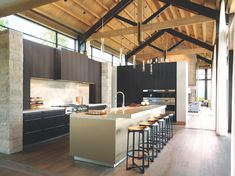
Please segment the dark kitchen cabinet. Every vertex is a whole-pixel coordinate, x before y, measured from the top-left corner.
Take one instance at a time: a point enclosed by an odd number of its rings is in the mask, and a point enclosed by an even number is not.
[[[55,53],[55,49],[51,47],[33,42],[26,40],[24,40],[24,51],[23,49],[24,57],[24,62],[27,62],[27,66],[30,67],[28,70],[31,77],[44,78],[54,79],[54,65]]]
[[[42,111],[26,113],[23,113],[23,145],[27,145],[42,141],[63,135],[69,132],[69,115],[65,115],[65,110],[53,110],[49,111]]]
[[[56,72],[60,72],[55,74],[57,79],[76,81],[83,82],[89,82],[88,73],[89,60],[88,57],[82,54],[64,49],[61,49],[61,51],[57,51],[56,65]]]
[[[139,103],[141,102],[143,97],[143,92],[142,94],[143,89],[176,89],[176,64],[177,63],[174,62],[170,63],[162,63],[154,64],[153,67],[153,73],[151,76],[150,71],[150,66],[148,63],[145,68],[145,72],[142,71],[142,63],[141,65],[137,65],[135,69],[134,70],[132,66],[119,66],[117,69],[117,89],[118,91],[122,91],[125,93],[126,99],[126,103],[127,105],[131,103]],[[118,101],[117,102],[119,107],[121,105],[122,101],[121,97],[118,97]]]
[[[101,103],[101,63],[90,59],[89,62],[89,66],[88,73],[90,86],[89,87],[89,103]]]
[[[101,103],[101,63],[93,60],[88,59],[88,57],[80,53],[64,49],[60,49],[54,48],[44,45],[39,44],[28,40],[24,40],[24,52],[24,64],[23,89],[24,87],[23,96],[23,105],[24,110],[29,109],[30,107],[30,81],[31,77],[63,80],[83,82],[89,83],[94,86],[90,86],[90,103]]]

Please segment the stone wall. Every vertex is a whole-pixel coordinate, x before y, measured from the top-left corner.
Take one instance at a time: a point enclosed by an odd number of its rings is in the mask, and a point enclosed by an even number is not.
[[[193,102],[196,101],[197,94],[196,93],[196,80],[197,64],[197,59],[195,55],[179,55],[175,56],[168,56],[169,61],[186,61],[188,64],[188,85],[191,90],[191,92],[189,96],[189,102]]]
[[[116,107],[115,99],[117,88],[117,69],[116,67],[112,67],[112,64],[110,63],[102,63],[102,73],[101,77],[102,83],[102,88],[101,92],[102,96],[102,103],[107,104],[109,108],[110,107]]]
[[[0,153],[4,153],[9,154],[17,152],[22,150],[23,136],[22,138],[23,119],[22,115],[23,107],[23,41],[22,34],[15,31],[7,30],[0,33]]]
[[[76,97],[80,96],[83,97],[83,103],[88,105],[89,101],[89,84],[84,84],[73,81],[68,81],[44,79],[40,79],[32,78],[30,82],[31,82],[30,95],[32,97],[42,97],[44,101],[44,107],[49,107],[53,105],[60,105],[67,104],[76,103]]]

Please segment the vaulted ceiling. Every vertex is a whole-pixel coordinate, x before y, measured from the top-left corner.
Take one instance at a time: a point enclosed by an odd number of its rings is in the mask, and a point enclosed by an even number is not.
[[[179,54],[179,51],[169,51],[168,49],[175,46],[183,49],[182,52],[188,54],[203,54],[210,59],[212,55],[208,48],[202,47],[198,43],[203,43],[212,47],[215,43],[216,35],[216,21],[214,17],[208,16],[205,12],[205,10],[210,9],[214,12],[219,12],[220,0],[172,0],[174,1],[164,0],[134,0],[130,3],[125,4],[124,8],[114,17],[111,15],[108,15],[107,24],[104,17],[114,8],[121,3],[120,0],[63,0],[51,2],[47,0],[48,4],[37,7],[31,6],[29,10],[22,9],[18,15],[22,16],[52,28],[75,38],[79,37],[84,38],[83,34],[86,34],[90,30],[95,28],[100,19],[103,26],[96,28],[95,32],[88,36],[86,36],[88,40],[95,44],[100,43],[100,38],[104,36],[105,45],[118,52],[120,48],[124,48],[124,53],[130,56],[130,53],[134,50],[139,47],[138,32],[132,32],[138,30],[138,26],[134,26],[141,20],[143,22],[147,20],[148,23],[141,25],[140,26],[143,32],[141,38],[143,43],[147,40],[152,37],[152,34],[163,30],[171,28],[172,31],[165,31],[159,36],[137,52],[135,53],[139,59],[148,59],[157,56],[162,56],[166,50],[170,54]],[[197,11],[193,11],[190,6],[186,7],[181,2],[191,3],[197,7],[201,7],[202,15]],[[226,0],[227,7],[227,11],[232,11],[232,0]],[[139,15],[140,8],[139,4],[142,1],[142,15],[140,19]],[[185,38],[180,35],[175,35],[174,31],[183,35]],[[187,37],[191,38],[197,42],[191,42]],[[126,29],[132,30],[133,31],[128,33]],[[160,13],[156,16],[153,14],[157,12]],[[155,17],[150,20],[150,16],[154,16]]]

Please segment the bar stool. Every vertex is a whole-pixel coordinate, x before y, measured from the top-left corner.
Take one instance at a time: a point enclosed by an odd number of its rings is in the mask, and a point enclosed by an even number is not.
[[[170,120],[170,138],[174,137],[173,136],[173,127],[174,115],[172,114],[167,115],[169,116]]]
[[[134,168],[139,168],[142,173],[144,173],[145,169],[145,167],[149,167],[149,132],[149,128],[147,128],[144,126],[130,126],[129,128],[128,126],[127,144],[126,164],[126,169],[128,170]],[[138,145],[138,150],[137,148],[136,150],[135,143],[136,145],[135,139],[135,133],[136,133],[142,136],[142,141],[143,147],[140,149]],[[132,147],[129,151],[129,137],[131,133],[133,135],[132,146]],[[135,159],[141,159],[142,161],[143,162],[139,165],[138,166],[135,162]],[[132,158],[132,166],[130,167],[129,168],[128,163],[129,157]],[[145,143],[145,133],[147,133],[147,140]],[[142,154],[142,156],[140,158],[139,153],[140,151]],[[138,152],[138,156],[135,155],[135,152]],[[145,160],[147,159],[147,164],[145,164]],[[139,141],[136,142],[139,144],[140,141]],[[146,148],[145,146],[146,143]],[[140,140],[140,137],[139,139]]]
[[[152,125],[153,137],[154,141],[153,139],[154,143],[154,148],[156,152],[156,155],[153,156],[156,157],[158,156],[158,152],[160,152],[160,144],[159,140],[160,142],[159,135],[159,127],[158,120],[155,118],[150,118],[149,117],[148,122],[153,123]]]
[[[149,141],[149,145],[148,149],[151,149],[151,155],[149,155],[151,163],[152,162],[154,161],[154,150],[155,146],[154,148],[155,142],[154,137],[154,133],[153,124],[155,123],[149,122],[142,122],[138,124],[140,125],[138,126],[142,126],[146,127],[146,130],[149,126],[150,130],[150,135],[148,141]],[[139,141],[138,148],[142,148],[143,147],[143,143],[140,142],[140,140]],[[138,137],[140,138],[140,136]]]
[[[164,116],[165,123],[165,127],[166,135],[165,133],[167,141],[168,142],[169,141],[171,137],[170,136],[170,132],[171,134],[170,128],[171,124],[169,115],[165,115],[167,116]]]
[[[159,126],[159,139],[160,149],[163,149],[164,145],[166,145],[167,141],[167,135],[166,126],[166,122],[164,118],[166,116],[162,114],[156,117],[153,117],[158,120]]]

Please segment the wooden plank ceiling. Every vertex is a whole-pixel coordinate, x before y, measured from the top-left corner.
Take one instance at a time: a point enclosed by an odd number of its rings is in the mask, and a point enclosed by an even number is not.
[[[61,32],[76,38],[79,33],[84,33],[89,29],[111,9],[120,2],[117,0],[61,0],[56,2],[45,5],[19,13],[19,15],[49,26]],[[173,27],[173,29],[186,35],[211,45],[215,45],[216,29],[215,21],[210,21],[187,25],[181,25],[177,27]],[[162,55],[162,52],[158,51],[154,46],[162,49],[162,50],[166,50],[183,39],[179,38],[167,33],[165,33],[151,44],[152,46],[147,46],[137,54],[139,59],[147,59]],[[123,48],[126,54],[138,46],[137,34],[129,34],[127,35],[122,35],[105,38],[105,45],[117,51],[121,48]],[[160,23],[172,20],[182,19],[192,17],[199,14],[195,14],[189,11],[184,10],[171,5],[163,11],[160,15],[149,22],[148,24]],[[143,13],[142,20],[145,20],[155,12],[165,5],[163,2],[156,0],[143,0]],[[124,10],[119,13],[119,15],[129,20],[137,23],[138,17],[138,0],[134,0],[131,4],[127,6]],[[115,30],[128,28],[133,26],[114,17],[114,18],[101,28],[98,32],[114,31]],[[194,54],[202,51],[205,57],[211,58],[212,54],[204,49],[198,49],[199,47],[187,41],[183,41],[177,48],[182,48],[184,55],[188,50],[188,54]],[[219,9],[219,0],[193,0],[192,2],[217,10]],[[150,29],[142,33],[144,40],[151,36],[156,30],[150,26]],[[100,38],[93,41],[100,42]],[[176,52],[174,53],[178,54],[181,52]]]

